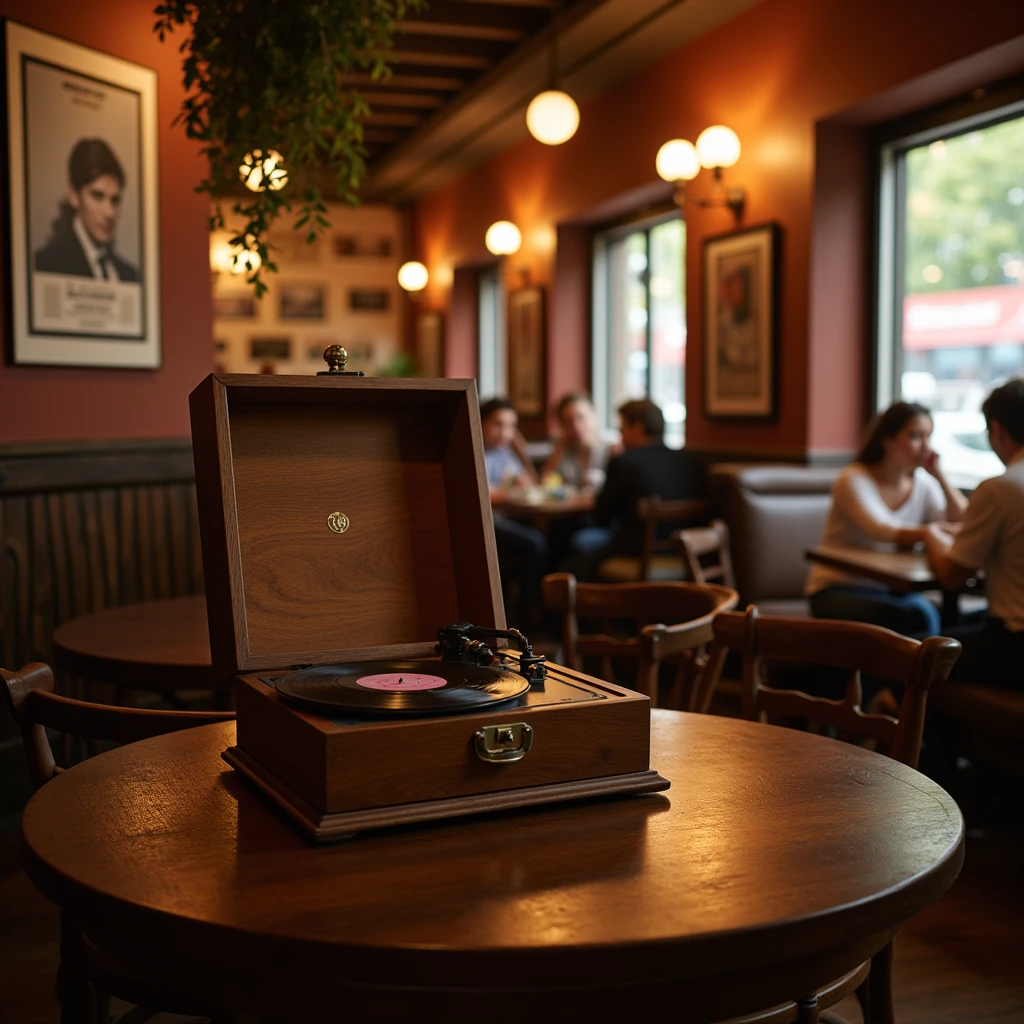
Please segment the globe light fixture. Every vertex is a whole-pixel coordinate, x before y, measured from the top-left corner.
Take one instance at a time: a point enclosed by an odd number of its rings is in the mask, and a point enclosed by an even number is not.
[[[566,92],[556,89],[550,89],[542,92],[533,98],[527,109],[526,117],[528,129],[533,137],[547,145],[559,145],[569,140],[576,132],[580,119],[579,109],[574,100]]]
[[[485,236],[485,245],[489,252],[498,256],[511,255],[517,252],[522,244],[521,232],[515,224],[509,221],[503,220],[493,223],[488,229]]]
[[[278,191],[288,183],[288,174],[283,164],[283,159],[280,153],[272,149],[265,151],[256,149],[246,155],[239,169],[239,175],[246,187],[255,192],[267,190]]]
[[[701,132],[695,145],[684,139],[673,139],[662,145],[656,154],[655,166],[660,177],[677,185],[675,201],[682,209],[688,204],[702,207],[725,206],[731,209],[738,223],[742,218],[746,195],[742,187],[725,187],[722,180],[722,169],[735,165],[741,152],[740,140],[733,130],[723,125],[714,125]],[[698,176],[702,166],[712,170],[714,181],[713,193],[708,196],[687,195],[686,183]]]
[[[671,182],[692,180],[699,173],[701,165],[696,148],[690,141],[682,139],[673,139],[662,145],[657,153],[656,164],[657,173],[664,179]]]
[[[714,125],[701,132],[696,143],[696,150],[702,166],[711,169],[715,169],[732,167],[739,159],[741,148],[739,138],[733,130],[724,125]]]
[[[429,274],[425,265],[417,261],[410,261],[403,264],[398,271],[398,282],[401,288],[407,292],[414,293],[422,291],[427,285],[429,278]]]

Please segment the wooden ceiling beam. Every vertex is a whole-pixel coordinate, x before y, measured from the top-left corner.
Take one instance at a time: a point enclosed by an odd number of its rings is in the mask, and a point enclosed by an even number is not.
[[[455,54],[425,50],[410,50],[403,46],[392,51],[392,66],[399,66],[406,65],[410,66],[456,68],[479,70],[484,70],[490,67],[493,62],[489,57]]]
[[[360,96],[373,107],[394,107],[437,108],[441,106],[444,101],[444,97],[434,94],[391,91],[373,91],[360,89]]]
[[[456,77],[447,77],[428,75],[394,74],[388,78],[375,80],[367,73],[350,73],[339,76],[339,84],[360,88],[361,93],[364,89],[380,90],[393,89],[420,89],[432,92],[457,92],[468,84],[468,79]]]
[[[487,7],[533,8],[550,10],[560,5],[560,0],[448,0],[448,2],[457,3],[466,7],[476,6]]]
[[[527,37],[526,29],[442,21],[433,21],[420,20],[401,22],[405,31],[408,35],[435,36],[447,38],[472,39],[514,43],[519,42]]]
[[[422,123],[423,117],[419,114],[412,112],[387,112],[373,112],[359,119],[365,125],[406,127],[415,127]]]

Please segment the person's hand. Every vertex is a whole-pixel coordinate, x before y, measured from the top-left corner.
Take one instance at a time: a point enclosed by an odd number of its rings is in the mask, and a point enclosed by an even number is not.
[[[926,456],[922,464],[926,471],[931,475],[936,478],[940,475],[939,462],[939,456],[938,452],[934,450],[930,450]]]
[[[953,540],[953,533],[958,529],[960,524],[932,522],[925,527],[925,543],[928,548],[932,543],[940,545],[944,548],[951,547]]]
[[[490,500],[492,507],[500,506],[508,502],[510,498],[510,494],[508,490],[498,487],[492,487],[490,490]]]
[[[962,522],[937,521],[930,525],[935,526],[938,530],[947,535],[954,537],[958,534],[962,527]]]

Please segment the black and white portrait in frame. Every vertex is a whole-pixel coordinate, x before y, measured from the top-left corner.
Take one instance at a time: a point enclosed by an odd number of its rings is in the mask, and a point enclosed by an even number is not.
[[[159,248],[158,227],[156,76],[155,71],[6,21],[12,351],[14,363],[156,369],[160,364]]]

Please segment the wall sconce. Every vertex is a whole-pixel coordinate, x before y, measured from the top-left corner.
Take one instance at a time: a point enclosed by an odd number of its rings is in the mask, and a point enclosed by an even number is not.
[[[255,192],[267,190],[274,191],[282,189],[288,182],[288,173],[283,164],[283,158],[277,150],[269,149],[264,153],[261,149],[256,149],[246,155],[238,170],[240,178],[247,188]]]
[[[533,137],[544,144],[553,146],[565,143],[576,133],[580,120],[579,107],[570,95],[558,87],[557,34],[552,39],[550,51],[549,87],[535,96],[527,108],[526,119],[528,130]]]
[[[515,254],[521,246],[522,241],[521,232],[513,222],[501,220],[494,223],[488,228],[485,237],[485,245],[489,252],[497,256],[505,256]]]
[[[677,185],[675,201],[682,208],[689,202],[701,207],[726,206],[732,210],[737,223],[742,219],[746,196],[745,188],[739,187],[725,187],[722,178],[722,169],[731,167],[738,161],[741,151],[740,141],[733,130],[723,125],[714,125],[701,132],[695,145],[684,139],[670,140],[659,149],[656,159],[656,168],[660,177]],[[686,194],[686,182],[696,177],[702,167],[711,169],[715,183],[713,195],[700,197]]]
[[[400,287],[408,293],[411,299],[418,299],[429,281],[429,274],[425,265],[417,261],[410,261],[403,264],[399,269],[397,277]]]
[[[219,232],[211,235],[210,246],[210,267],[213,274],[228,273],[235,275],[248,274],[258,269],[263,263],[257,250],[246,247],[252,244],[252,235],[246,237],[246,246],[231,244],[230,240],[232,236],[230,232]]]

